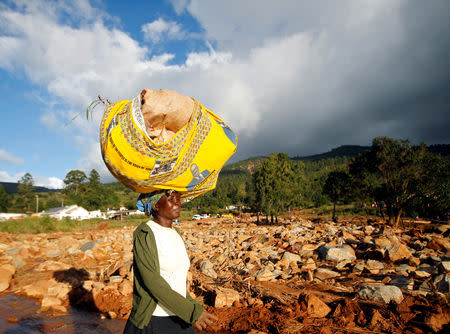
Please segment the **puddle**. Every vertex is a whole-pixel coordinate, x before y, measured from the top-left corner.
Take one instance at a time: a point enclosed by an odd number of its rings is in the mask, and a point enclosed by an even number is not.
[[[36,299],[30,299],[22,296],[18,296],[11,294],[0,295],[0,334],[31,334],[46,333],[69,334],[84,334],[88,333],[109,334],[121,334],[125,325],[125,320],[113,319],[108,319],[102,320],[97,313],[84,312],[68,306],[69,315],[54,317],[49,312],[35,313],[41,308],[36,303]]]

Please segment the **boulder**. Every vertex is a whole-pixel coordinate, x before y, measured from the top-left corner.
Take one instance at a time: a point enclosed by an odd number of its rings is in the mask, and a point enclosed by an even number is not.
[[[304,271],[312,271],[316,269],[317,267],[315,261],[311,258],[309,258],[306,262],[306,263],[302,265],[301,269]]]
[[[238,292],[232,289],[226,288],[218,288],[215,292],[214,307],[219,308],[219,307],[232,306],[234,302],[239,302],[240,298],[240,296]]]
[[[9,264],[5,264],[0,267],[0,292],[2,292],[9,288],[10,282],[15,272],[15,267]]]
[[[356,259],[355,252],[352,247],[351,247],[347,245],[343,245],[345,246],[335,247],[323,246],[318,249],[321,258],[326,260],[340,262],[340,261],[349,260],[354,260]]]
[[[257,272],[255,276],[256,280],[261,281],[268,281],[272,280],[276,278],[277,274],[272,271],[268,266],[265,266]]]
[[[214,265],[209,261],[203,261],[200,265],[200,269],[202,273],[212,278],[217,278],[217,274],[214,269]]]
[[[391,279],[389,283],[402,289],[411,290],[413,290],[414,284],[414,280],[411,278],[407,276],[399,275],[401,276],[397,276]]]
[[[33,298],[42,298],[47,295],[47,291],[50,286],[55,283],[54,281],[50,280],[41,280],[29,285],[24,286],[21,288],[21,292],[25,294],[27,296]]]
[[[46,310],[52,307],[62,305],[62,301],[56,297],[46,296],[42,299],[41,304],[41,308],[42,310]]]
[[[407,246],[401,243],[398,239],[394,237],[394,238],[391,239],[391,244],[388,246],[384,247],[386,254],[387,259],[393,262],[395,262],[403,260],[407,260],[412,257],[412,255]]]
[[[437,276],[436,276],[433,282],[437,290],[442,293],[449,293],[450,291],[449,289],[450,285],[450,276],[447,274],[442,274]]]
[[[429,242],[427,247],[437,251],[448,252],[450,251],[450,240],[449,242],[448,238],[443,238],[440,236],[436,236]]]
[[[95,246],[96,242],[94,241],[91,241],[87,242],[80,247],[80,250],[84,252],[85,251],[90,250]]]
[[[375,230],[375,228],[374,227],[370,225],[366,225],[364,228],[364,233],[367,235],[371,235]]]
[[[297,254],[296,254],[289,252],[284,252],[283,257],[282,255],[282,260],[283,260],[288,264],[292,262],[297,262],[301,261],[301,257]]]
[[[47,296],[55,297],[62,300],[66,298],[72,289],[73,288],[69,285],[71,284],[63,283],[57,283],[50,285],[47,290]]]
[[[317,278],[321,280],[324,280],[334,278],[340,276],[340,274],[334,271],[324,268],[319,268],[315,270],[314,276]]]
[[[133,293],[133,283],[129,280],[124,280],[119,286],[119,292],[123,295],[128,295]]]
[[[380,270],[384,269],[384,265],[382,262],[374,260],[367,260],[366,267],[371,273],[375,274],[379,273]]]
[[[398,287],[389,285],[382,285],[378,284],[376,285],[368,285],[362,286],[358,293],[360,298],[383,303],[387,304],[392,301],[400,304],[403,299],[403,295],[401,291]]]
[[[15,274],[16,270],[16,268],[11,264],[4,264],[0,266],[0,270],[4,270],[10,273],[11,277],[12,276]]]
[[[444,272],[449,272],[450,270],[450,261],[444,261],[439,264],[439,269],[440,271],[446,273]]]
[[[306,311],[307,315],[312,318],[322,318],[328,315],[331,310],[326,303],[325,303],[318,297],[312,294],[304,293],[299,296],[299,303],[302,310]]]

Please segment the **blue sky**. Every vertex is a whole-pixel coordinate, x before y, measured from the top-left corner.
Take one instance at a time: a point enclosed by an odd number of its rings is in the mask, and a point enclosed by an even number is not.
[[[68,170],[79,169],[89,172],[93,167],[99,171],[104,182],[114,181],[101,160],[98,142],[98,127],[103,110],[95,109],[93,119],[85,120],[84,110],[98,94],[115,101],[134,97],[144,88],[171,89],[196,98],[223,118],[239,136],[239,146],[233,160],[283,151],[292,156],[320,153],[343,144],[369,145],[375,136],[387,136],[431,144],[449,143],[450,65],[450,3],[445,0],[428,2],[399,0],[285,1],[254,0],[240,1],[162,0],[158,1],[44,0],[2,0],[0,4],[0,101],[2,124],[0,135],[0,181],[15,182],[28,171],[38,185],[59,188]]]

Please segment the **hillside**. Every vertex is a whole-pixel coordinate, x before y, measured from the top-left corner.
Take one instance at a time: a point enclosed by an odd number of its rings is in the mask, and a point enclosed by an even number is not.
[[[292,160],[296,161],[311,162],[315,162],[332,158],[349,158],[357,156],[365,151],[370,148],[366,146],[350,145],[343,145],[333,149],[329,152],[314,155],[306,156],[301,156],[293,157]],[[236,171],[248,171],[252,173],[259,168],[262,163],[267,157],[259,156],[257,157],[249,158],[238,162],[227,165],[222,169],[221,176],[233,174],[232,172],[236,173]]]
[[[2,185],[6,191],[7,192],[10,194],[14,194],[18,192],[18,183],[6,182],[1,182],[0,180],[0,185]],[[45,187],[37,186],[35,188],[35,192],[56,192],[61,190],[59,189],[50,189]]]
[[[324,159],[334,158],[341,157],[355,157],[364,152],[370,148],[369,146],[349,145],[343,145],[335,148],[328,152],[314,155],[299,157],[295,157],[291,159],[296,160],[300,160],[304,162],[309,161],[316,161]]]
[[[290,158],[295,161],[314,162],[322,161],[333,158],[338,158],[338,160],[343,162],[347,158],[355,157],[369,149],[371,146],[347,145],[342,145],[329,151],[329,152],[306,156],[298,156]],[[251,173],[258,168],[267,157],[261,156],[250,158],[226,165],[222,170],[221,175],[228,175],[233,174],[232,171],[248,171]],[[431,152],[439,154],[443,156],[450,156],[450,144],[439,144],[437,145],[431,145],[426,148]]]

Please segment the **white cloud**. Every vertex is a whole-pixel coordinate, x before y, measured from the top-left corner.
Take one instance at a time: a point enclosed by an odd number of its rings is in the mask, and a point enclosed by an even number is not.
[[[188,0],[169,0],[172,4],[174,8],[174,9],[179,16],[184,10],[185,10],[188,3]]]
[[[169,53],[155,55],[124,32],[104,23],[105,15],[92,8],[88,1],[79,2],[80,12],[86,14],[87,20],[78,15],[76,25],[65,21],[73,9],[63,15],[65,9],[78,2],[60,0],[56,8],[46,0],[22,1],[20,12],[0,7],[0,67],[6,70],[23,72],[34,83],[46,88],[50,96],[49,105],[40,121],[57,131],[76,114],[82,114],[64,128],[65,136],[72,137],[74,144],[82,153],[78,168],[88,171],[95,167],[104,178],[108,175],[98,150],[98,129],[103,108],[96,109],[92,120],[86,121],[84,110],[98,94],[113,101],[132,98],[144,88],[167,88],[194,97],[224,119],[241,136],[238,152],[242,157],[282,150],[292,154],[313,153],[345,143],[366,144],[370,136],[377,135],[374,129],[388,129],[402,135],[407,133],[403,115],[391,111],[404,104],[408,97],[423,91],[423,86],[432,87],[447,79],[448,73],[438,60],[447,59],[449,40],[445,35],[447,21],[436,19],[448,6],[438,1],[417,11],[430,14],[418,16],[410,2],[354,0],[332,1],[289,1],[275,2],[270,0],[206,2],[173,0],[177,12],[189,11],[205,30],[205,36],[215,45],[206,52],[190,52],[184,64],[170,65],[174,55]],[[194,38],[174,21],[159,19],[141,27],[148,39],[157,42],[163,39]],[[436,118],[430,108],[430,116],[420,124]],[[433,34],[434,38],[423,38],[424,31]],[[413,22],[411,17],[424,18]],[[443,48],[434,52],[436,45]]]
[[[164,39],[173,40],[180,40],[186,37],[186,33],[182,29],[181,25],[173,21],[167,21],[162,18],[158,18],[158,19],[152,22],[142,25],[141,29],[144,34],[144,38],[154,43],[158,43]]]
[[[4,171],[0,171],[0,181],[5,182],[16,182],[25,174],[24,172],[18,173],[11,175],[8,172]]]
[[[35,186],[40,186],[45,187],[51,189],[60,189],[64,188],[64,182],[60,178],[54,177],[49,177],[33,176]]]
[[[34,186],[40,186],[45,187],[51,189],[62,189],[64,186],[64,181],[56,177],[48,177],[38,176],[32,175],[34,183]],[[13,174],[9,174],[8,172],[4,171],[0,171],[0,181],[5,182],[9,182],[16,183],[24,176],[25,172],[21,172]]]
[[[4,162],[16,165],[20,165],[24,163],[24,160],[21,158],[16,157],[2,149],[0,149],[0,162]]]

